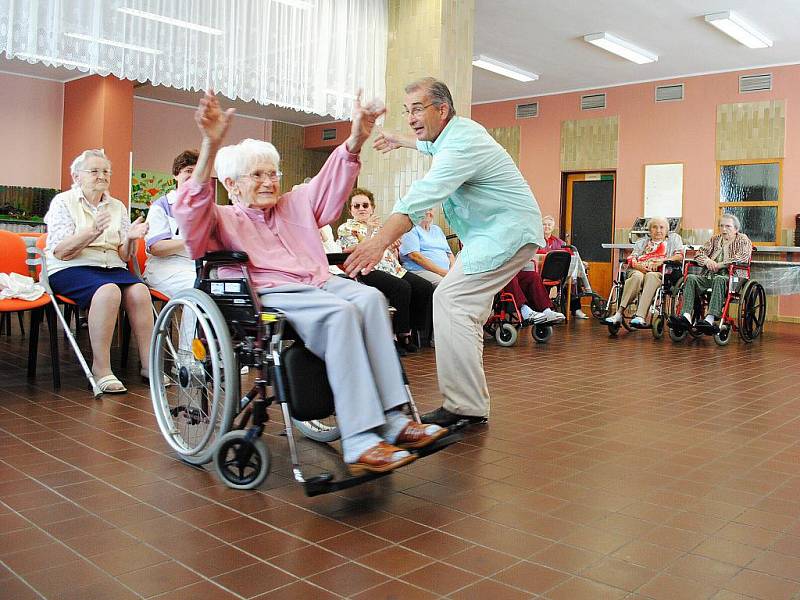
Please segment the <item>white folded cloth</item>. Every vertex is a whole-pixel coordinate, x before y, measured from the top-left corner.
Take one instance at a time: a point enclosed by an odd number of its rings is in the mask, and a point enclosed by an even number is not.
[[[16,273],[0,273],[0,299],[16,298],[28,301],[34,301],[41,297],[45,292],[44,288],[35,282],[32,277],[26,276]]]

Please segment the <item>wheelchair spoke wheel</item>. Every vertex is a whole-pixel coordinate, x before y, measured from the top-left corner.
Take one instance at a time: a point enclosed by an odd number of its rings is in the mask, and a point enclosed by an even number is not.
[[[593,293],[591,299],[591,314],[597,319],[601,319],[606,318],[609,314],[607,308],[607,300],[601,296]]]
[[[513,325],[509,323],[501,323],[494,334],[497,342],[500,346],[509,347],[513,346],[517,343],[518,333],[517,328]]]
[[[552,325],[542,324],[532,326],[532,336],[534,340],[538,343],[542,344],[547,342],[551,338],[553,334],[553,329]]]
[[[150,385],[151,397],[159,427],[167,442],[184,460],[193,464],[204,464],[211,460],[215,439],[230,429],[238,399],[239,380],[228,327],[213,300],[203,292],[193,289],[182,291],[170,300],[160,312],[155,324],[149,355]]]
[[[293,425],[306,437],[317,442],[330,443],[340,439],[340,433],[334,415],[325,419],[306,421],[300,421],[292,418]]]
[[[230,487],[237,489],[253,489],[261,485],[268,475],[270,468],[270,458],[267,446],[260,437],[253,437],[248,431],[236,430],[227,433],[221,437],[214,455],[214,465],[220,478]]]
[[[748,343],[757,338],[762,332],[766,314],[766,295],[763,286],[757,282],[749,279],[744,285],[740,297],[740,302],[738,320],[739,333],[742,340]]]

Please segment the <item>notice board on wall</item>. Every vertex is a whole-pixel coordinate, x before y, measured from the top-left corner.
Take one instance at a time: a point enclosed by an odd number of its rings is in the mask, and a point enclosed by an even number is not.
[[[669,217],[682,217],[683,191],[683,163],[671,163],[669,164],[652,164],[644,166],[644,217],[664,216]]]

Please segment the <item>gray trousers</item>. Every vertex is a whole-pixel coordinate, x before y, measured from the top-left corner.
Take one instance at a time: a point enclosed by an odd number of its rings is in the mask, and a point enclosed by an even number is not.
[[[337,421],[343,439],[385,425],[384,412],[408,402],[399,361],[394,344],[386,299],[380,291],[345,278],[332,276],[321,289],[305,285],[285,285],[260,291],[263,306],[282,310],[309,350],[325,362],[330,386],[333,392]]]
[[[490,313],[494,296],[531,260],[537,249],[535,244],[526,244],[496,270],[465,275],[460,252],[453,266],[434,291],[434,328],[437,371],[440,390],[444,397],[443,407],[453,413],[466,416],[488,416],[490,400],[483,365],[483,326]]]

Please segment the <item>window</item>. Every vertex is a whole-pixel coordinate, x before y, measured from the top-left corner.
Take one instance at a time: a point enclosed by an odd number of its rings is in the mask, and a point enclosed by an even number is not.
[[[741,230],[754,242],[765,244],[776,244],[779,237],[779,223],[782,188],[782,162],[777,160],[771,161],[753,161],[719,162],[719,214],[725,212],[735,214],[739,219],[742,226]]]

